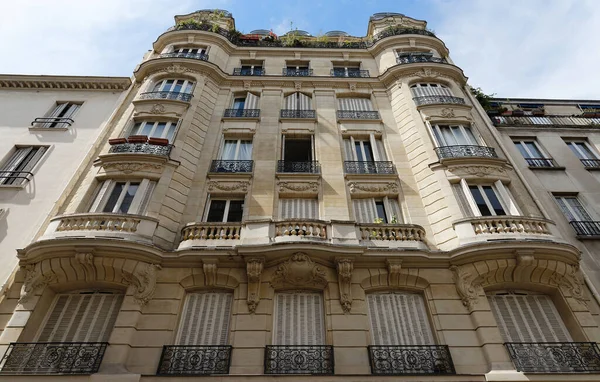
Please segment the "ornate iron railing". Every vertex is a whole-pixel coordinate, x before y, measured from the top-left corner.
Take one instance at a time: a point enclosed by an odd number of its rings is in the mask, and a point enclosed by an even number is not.
[[[337,110],[337,119],[348,119],[371,120],[379,120],[380,116],[378,111],[363,111],[341,110]]]
[[[265,73],[264,69],[252,68],[234,68],[233,75],[238,76],[261,76],[265,74]]]
[[[31,122],[31,126],[46,128],[63,127],[61,126],[65,125],[71,126],[74,122],[74,120],[70,118],[60,117],[40,117],[36,118]]]
[[[24,183],[30,180],[33,175],[33,173],[26,171],[0,171],[0,185],[19,185]]]
[[[146,92],[139,95],[139,100],[154,99],[164,99],[182,101],[186,102],[190,102],[193,96],[192,94],[188,93],[181,92],[159,91],[155,91],[151,92]]]
[[[109,153],[140,153],[156,155],[163,156],[169,156],[173,145],[156,145],[148,143],[118,143],[120,144],[115,144],[110,147]]]
[[[368,347],[372,375],[432,375],[455,374],[455,370],[449,350],[447,345],[394,345],[390,346],[382,345],[372,345]]]
[[[517,371],[535,373],[553,373],[600,372],[600,350],[597,344],[592,342],[553,342],[549,343],[504,343],[507,349]]]
[[[312,119],[316,118],[316,111],[314,110],[297,110],[287,109],[284,109],[280,110],[280,118],[303,118]]]
[[[570,224],[576,232],[577,236],[600,236],[600,221],[571,221]]]
[[[393,162],[389,161],[373,161],[369,162],[361,161],[344,161],[345,172],[348,174],[395,174],[396,172]]]
[[[241,229],[242,225],[238,222],[216,223],[218,222],[203,222],[199,223],[194,223],[187,226],[182,230],[182,237],[181,241],[192,240],[236,240],[240,239]]]
[[[260,109],[225,109],[223,117],[228,118],[256,118],[260,117]]]
[[[377,240],[400,241],[424,241],[425,237],[425,231],[423,227],[417,225],[399,224],[372,224],[374,223],[366,224],[362,223],[357,225],[360,232],[360,236],[362,240]]]
[[[600,125],[600,118],[596,117],[592,118],[579,116],[551,115],[538,116],[528,115],[522,116],[495,116],[490,118],[495,126],[533,126],[540,127],[563,126],[586,128],[598,128]]]
[[[303,69],[287,68],[283,68],[282,72],[283,76],[312,76],[313,74],[313,69]]]
[[[159,56],[162,58],[186,58],[199,60],[208,61],[209,57],[209,55],[205,53],[186,53],[176,52],[173,52],[169,53],[164,53]]]
[[[447,60],[443,58],[440,58],[427,55],[420,55],[416,54],[418,55],[411,55],[401,56],[397,57],[397,64],[398,64],[420,63],[424,62],[447,63]]]
[[[292,219],[275,223],[275,236],[277,237],[282,236],[301,237],[327,239],[327,223],[319,221],[306,219]]]
[[[553,158],[524,158],[526,161],[529,167],[542,168],[548,168],[559,167],[556,163]]]
[[[163,346],[163,350],[156,375],[201,375],[224,374],[229,374],[232,347],[227,345],[205,345],[201,346],[191,345],[172,345],[168,346]]]
[[[210,172],[216,173],[220,172],[233,173],[249,173],[253,171],[253,160],[213,160],[210,168]]]
[[[320,165],[318,161],[305,161],[301,162],[293,161],[285,161],[282,160],[278,161],[277,172],[284,173],[320,173]]]
[[[465,100],[460,97],[449,96],[443,95],[432,95],[426,96],[413,97],[414,102],[418,106],[422,105],[437,104],[465,104]]]
[[[46,343],[10,343],[6,352],[1,362],[1,367],[0,374],[77,374],[82,375],[93,374],[97,372],[108,344],[104,342],[99,343],[71,342],[50,342]]]
[[[265,349],[264,364],[264,374],[301,374],[324,375],[329,375],[334,373],[334,360],[333,347],[329,345],[267,345]]]
[[[590,168],[597,169],[595,168],[600,168],[600,159],[580,159],[580,160],[584,167],[590,169]]]
[[[473,157],[494,158],[498,158],[494,148],[485,146],[463,145],[456,145],[452,146],[445,146],[434,148],[437,154],[439,159],[456,158]]]
[[[331,76],[336,77],[358,78],[365,77],[370,77],[370,75],[368,70],[351,69],[335,69],[335,68],[330,71]]]

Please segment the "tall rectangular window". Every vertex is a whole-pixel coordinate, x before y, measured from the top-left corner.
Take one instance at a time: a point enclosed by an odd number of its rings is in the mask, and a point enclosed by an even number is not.
[[[303,292],[292,292],[288,293],[276,293],[275,298],[273,340],[274,345],[321,345],[325,344],[325,330],[323,304],[322,294],[318,293]]]
[[[244,200],[216,199],[210,199],[206,220],[208,222],[241,222],[243,215]]]
[[[251,160],[252,156],[252,140],[236,139],[226,139],[224,142],[223,149],[221,155],[221,160]]]
[[[565,216],[569,221],[591,221],[593,220],[590,215],[585,209],[577,197],[578,196],[564,196],[554,195],[555,199],[561,210]]]
[[[45,117],[37,118],[34,122],[34,127],[49,128],[66,127],[71,125],[74,122],[73,117],[81,106],[81,103],[71,102],[57,102],[55,106],[47,113]]]
[[[506,215],[505,209],[502,204],[493,187],[489,185],[470,185],[469,188],[477,206],[482,216]]]
[[[231,312],[233,301],[233,294],[225,292],[218,292],[191,293],[187,295],[184,306],[179,330],[176,341],[176,345],[228,345],[229,328]]]
[[[142,135],[155,138],[159,138],[168,139],[171,143],[174,137],[178,122],[168,121],[140,121],[136,122],[131,130],[129,135]]]
[[[479,144],[470,127],[461,125],[433,125],[433,131],[439,147],[450,146],[478,146]]]
[[[397,199],[392,197],[386,197],[381,199],[370,198],[360,199],[353,199],[354,213],[356,221],[360,223],[372,224],[373,223],[380,222],[386,224],[397,224],[402,222],[402,218],[400,206]]]
[[[21,147],[16,147],[14,152],[12,154],[0,167],[0,185],[22,185],[31,179],[31,172],[47,150],[47,146],[23,146]]]
[[[566,141],[566,143],[574,154],[580,159],[584,160],[587,159],[598,159],[598,156],[588,143],[585,141]]]
[[[452,190],[462,212],[464,216],[475,216],[520,215],[521,213],[518,207],[514,201],[508,189],[503,185],[501,181],[497,181],[492,184],[468,184],[463,178],[460,183],[452,184]]]
[[[293,219],[319,219],[318,208],[318,199],[286,198],[282,198],[280,201],[280,215],[282,220]]]
[[[124,214],[144,214],[156,182],[146,179],[135,181],[105,180],[99,187],[93,202],[90,208],[90,212],[98,212]]]

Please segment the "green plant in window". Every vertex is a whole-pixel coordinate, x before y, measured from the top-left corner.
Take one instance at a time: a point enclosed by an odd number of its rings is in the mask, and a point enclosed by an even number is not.
[[[392,215],[390,221],[391,224],[398,224],[398,219],[396,215]]]

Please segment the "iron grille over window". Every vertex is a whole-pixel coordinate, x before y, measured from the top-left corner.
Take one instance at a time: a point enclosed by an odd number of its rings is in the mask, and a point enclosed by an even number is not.
[[[333,347],[329,345],[268,345],[265,349],[265,374],[300,374],[323,375],[330,375],[334,373],[334,362]]]

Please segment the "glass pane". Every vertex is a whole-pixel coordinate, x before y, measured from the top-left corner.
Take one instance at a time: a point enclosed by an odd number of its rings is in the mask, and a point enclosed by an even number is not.
[[[107,202],[102,211],[103,212],[112,212],[117,202],[125,184],[125,182],[117,182],[114,187]]]
[[[189,94],[191,94],[193,91],[193,86],[194,84],[192,82],[188,82],[184,90],[184,93]]]
[[[575,220],[582,221],[591,221],[592,219],[576,197],[565,197],[564,199],[566,202],[571,208],[571,209],[575,214]]]
[[[251,160],[252,154],[252,141],[245,140],[240,142],[239,154],[238,155],[238,160]]]
[[[233,109],[235,109],[239,110],[244,108],[245,102],[245,98],[235,98],[234,101]]]
[[[385,212],[384,204],[383,201],[377,201],[375,202],[376,206],[377,217],[381,219],[383,219],[383,223],[388,223]]]
[[[532,141],[527,141],[529,142],[524,142],[524,143],[527,147],[533,158],[542,158],[544,157],[540,150],[538,148],[536,144]]]
[[[151,132],[154,125],[155,124],[151,123],[145,122],[146,123],[142,123],[141,129],[139,131],[136,135],[150,135]]]
[[[486,203],[484,198],[479,189],[477,186],[469,186],[469,188],[474,199],[482,216],[492,216],[492,214]]]
[[[207,222],[222,222],[223,220],[224,213],[226,204],[226,200],[212,200],[210,206],[209,212],[207,218]]]
[[[450,129],[457,145],[470,145],[471,143],[468,137],[464,135],[460,127],[458,126],[449,126]]]
[[[162,136],[166,127],[167,122],[158,122],[155,129],[150,136],[158,138],[162,138]]]
[[[174,135],[175,130],[177,125],[175,123],[171,123],[168,128],[167,131],[165,138],[169,140],[169,142],[172,142]]]
[[[442,141],[443,141],[445,146],[452,146],[461,144],[456,140],[449,126],[439,126],[442,137]]]
[[[525,146],[520,142],[515,142],[515,144],[517,148],[521,154],[524,158],[530,158],[530,154],[526,151]]]
[[[119,208],[118,212],[122,213],[126,213],[128,212],[131,205],[131,203],[139,187],[139,182],[135,183],[130,183],[130,184],[126,191],[125,196]]]
[[[164,91],[171,91],[171,90],[174,80],[166,80],[165,82],[164,80],[164,85],[162,89]]]
[[[585,157],[580,159],[596,159],[596,157],[595,155],[584,142],[576,142],[576,144],[581,152],[583,152]]]
[[[174,85],[171,89],[172,92],[181,92],[182,87],[184,82],[184,80],[178,80],[176,81],[175,81]]]
[[[465,140],[465,142],[469,145],[478,145],[478,143],[471,129],[472,128],[466,127],[464,129],[466,135]]]
[[[157,92],[155,91],[160,91],[162,86],[164,82],[162,81],[157,83],[156,83],[153,88],[152,91]]]
[[[491,186],[483,186],[484,191],[496,215],[506,215],[506,214],[496,194]]]
[[[142,123],[135,123],[135,124],[131,131],[130,135],[140,135],[141,127]]]
[[[243,213],[243,201],[239,200],[231,200],[230,203],[227,219],[227,222],[241,222]]]

